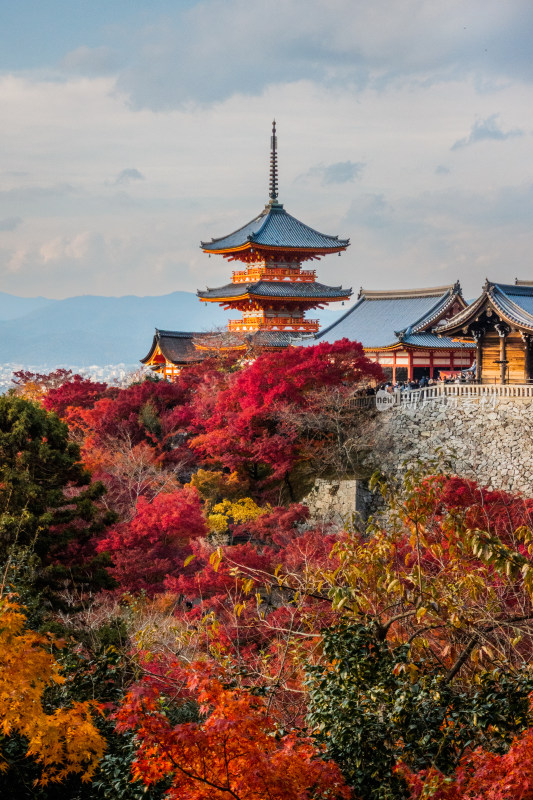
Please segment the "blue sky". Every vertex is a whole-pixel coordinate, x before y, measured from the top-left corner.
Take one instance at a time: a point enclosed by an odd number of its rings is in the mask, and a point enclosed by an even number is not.
[[[528,0],[283,0],[65,1],[3,2],[0,41],[0,289],[17,294],[63,297],[75,294],[152,294],[224,284],[230,271],[226,261],[201,254],[199,241],[231,232],[257,214],[267,199],[269,127],[274,115],[279,125],[280,198],[290,212],[322,231],[351,238],[351,248],[340,258],[325,259],[317,266],[323,282],[375,288],[440,285],[460,279],[468,296],[476,295],[484,279],[532,278],[533,157],[533,4]]]

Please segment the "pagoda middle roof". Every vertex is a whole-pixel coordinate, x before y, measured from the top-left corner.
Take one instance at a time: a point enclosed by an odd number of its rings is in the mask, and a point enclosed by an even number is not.
[[[200,299],[225,299],[229,300],[249,296],[265,297],[292,298],[304,299],[309,298],[317,299],[322,298],[333,299],[344,299],[352,294],[351,289],[345,289],[341,286],[333,287],[316,282],[262,281],[247,283],[230,283],[218,288],[208,288],[203,291],[199,290],[197,294]]]
[[[331,325],[313,337],[301,343],[310,346],[322,342],[332,343],[344,338],[362,343],[365,349],[392,347],[400,342],[406,345],[425,347],[452,348],[463,346],[447,338],[438,336],[431,330],[459,297],[464,304],[458,284],[429,289],[388,291],[370,291],[361,289],[356,304]]]
[[[239,249],[249,244],[255,244],[261,247],[289,248],[297,250],[328,250],[335,251],[349,247],[349,239],[341,239],[337,236],[325,235],[306,225],[288,213],[281,204],[270,202],[259,215],[242,227],[230,234],[222,237],[213,239],[209,242],[202,242],[201,247],[207,251],[220,252]]]

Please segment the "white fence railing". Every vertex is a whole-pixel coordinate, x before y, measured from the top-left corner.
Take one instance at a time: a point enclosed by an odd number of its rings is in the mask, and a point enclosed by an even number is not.
[[[533,398],[533,385],[523,384],[500,385],[494,384],[441,384],[434,386],[429,386],[416,390],[405,391],[400,393],[400,403],[423,402],[427,400],[445,397],[464,398],[472,399],[486,397]]]
[[[403,405],[417,406],[429,401],[447,398],[466,399],[472,400],[484,398],[533,398],[533,384],[502,385],[494,384],[440,384],[433,386],[428,386],[421,389],[399,391],[393,392],[397,402],[388,407]],[[376,399],[374,395],[354,395],[346,401],[349,408],[358,409],[371,408],[376,406]]]

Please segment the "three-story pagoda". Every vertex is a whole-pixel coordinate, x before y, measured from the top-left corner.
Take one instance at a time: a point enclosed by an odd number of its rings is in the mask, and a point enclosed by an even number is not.
[[[251,221],[231,234],[201,244],[202,249],[208,254],[219,254],[230,261],[239,262],[245,268],[233,271],[231,284],[196,292],[201,301],[221,304],[226,309],[234,309],[243,315],[238,319],[230,320],[225,338],[228,348],[244,347],[247,342],[261,349],[275,349],[289,345],[292,339],[318,331],[319,321],[306,318],[306,312],[323,307],[329,303],[347,300],[352,293],[350,289],[325,285],[317,281],[315,270],[301,268],[304,263],[320,259],[324,255],[343,252],[349,245],[349,240],[323,234],[304,224],[288,213],[278,199],[277,148],[276,126],[274,120],[271,141],[269,200],[262,212]],[[196,347],[209,348],[209,336]]]

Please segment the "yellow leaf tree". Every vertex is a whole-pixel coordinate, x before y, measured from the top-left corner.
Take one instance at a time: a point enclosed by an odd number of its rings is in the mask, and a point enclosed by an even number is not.
[[[43,696],[47,687],[65,682],[59,665],[50,651],[53,641],[50,636],[38,634],[26,627],[26,618],[22,607],[8,597],[0,597],[0,732],[4,737],[16,733],[28,740],[27,756],[31,757],[42,767],[41,782],[60,781],[70,774],[78,773],[83,781],[90,780],[105,749],[105,742],[95,726],[91,715],[97,708],[96,704],[76,701],[67,708],[59,708],[49,713],[44,709]],[[0,753],[0,770],[5,771],[10,767]]]

